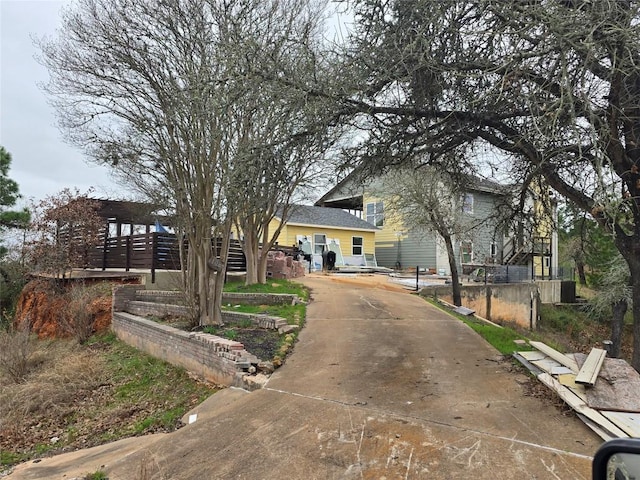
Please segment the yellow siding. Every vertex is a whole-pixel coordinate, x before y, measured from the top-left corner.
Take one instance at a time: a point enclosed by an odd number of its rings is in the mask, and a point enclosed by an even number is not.
[[[352,238],[355,236],[363,238],[363,252],[367,254],[375,254],[375,242],[376,232],[372,231],[363,231],[343,229],[319,226],[306,226],[285,224],[277,240],[279,245],[284,246],[292,246],[296,244],[298,235],[304,235],[312,239],[314,234],[323,234],[329,239],[336,239],[339,241],[343,256],[352,256]],[[270,232],[273,232],[279,223],[276,219],[270,225]]]
[[[398,242],[398,233],[401,232],[404,234],[400,237],[400,240],[407,238],[407,230],[404,225],[402,219],[398,215],[394,215],[386,209],[384,211],[384,223],[380,230],[376,232],[375,241],[379,246],[394,245]],[[364,193],[363,200],[364,215],[366,219],[366,204],[376,202],[383,201],[383,206],[385,206],[384,201],[379,198]]]
[[[550,204],[549,193],[543,189],[538,184],[534,183],[531,188],[535,195],[533,208],[535,221],[535,228],[534,237],[550,238],[554,230],[554,220],[546,208],[545,209],[545,204]]]

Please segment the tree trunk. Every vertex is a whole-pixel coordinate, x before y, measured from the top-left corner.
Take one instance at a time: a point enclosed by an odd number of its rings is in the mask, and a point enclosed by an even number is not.
[[[616,237],[615,242],[618,249],[628,264],[631,281],[632,297],[631,301],[632,305],[632,311],[633,325],[632,329],[633,335],[633,347],[631,365],[636,371],[640,372],[640,240],[640,235],[637,234],[633,236],[631,241],[622,237]],[[640,223],[640,217],[635,221]]]
[[[576,265],[578,272],[578,276],[580,285],[586,286],[587,282],[586,280],[585,269],[584,263],[582,261],[578,261],[577,260]]]
[[[624,317],[628,308],[627,302],[623,300],[614,303],[612,306],[611,337],[612,345],[611,350],[609,353],[612,358],[619,358],[621,351],[624,323]]]
[[[267,279],[267,267],[268,255],[268,251],[261,253],[259,258],[258,269],[258,282],[264,284],[266,283]]]
[[[250,218],[246,218],[238,224],[244,236],[244,240],[242,243],[243,251],[245,255],[246,265],[246,270],[245,285],[249,285],[265,282],[260,282],[260,268],[259,270],[260,255],[259,240],[254,219]]]
[[[213,324],[213,313],[211,298],[213,291],[211,283],[212,278],[209,269],[209,260],[212,254],[211,235],[204,235],[196,245],[197,282],[199,323],[200,326]]]
[[[275,233],[274,238],[269,239],[269,224],[268,222],[262,225],[262,249],[259,250],[258,255],[258,260],[257,264],[258,272],[258,282],[264,284],[266,283],[267,277],[267,268],[268,254],[273,246],[275,238],[276,238],[280,231],[280,229]]]
[[[212,316],[214,324],[221,325],[223,324],[222,311],[221,307],[223,290],[224,286],[229,252],[229,248],[231,241],[231,232],[232,224],[230,220],[225,223],[222,233],[222,240],[219,255],[219,262],[220,268],[213,275],[212,281],[213,287],[213,296],[211,300],[213,316]]]
[[[638,259],[633,267],[630,264],[632,283],[632,305],[633,327],[633,342],[632,365],[636,371],[640,372],[640,259]]]
[[[245,255],[246,265],[246,270],[245,285],[249,285],[258,283],[258,276],[256,252],[256,247],[257,241],[254,237],[253,233],[245,231],[244,235],[243,250]]]
[[[446,246],[448,257],[451,274],[453,302],[455,306],[461,306],[461,289],[459,279],[459,275],[452,240],[450,235],[443,235]]]

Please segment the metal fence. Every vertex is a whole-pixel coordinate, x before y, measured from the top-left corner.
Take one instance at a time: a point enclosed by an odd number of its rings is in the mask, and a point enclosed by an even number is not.
[[[484,265],[473,270],[469,276],[470,280],[483,283],[520,283],[533,281],[534,277],[531,266],[523,265]],[[544,276],[535,277],[535,279],[554,280],[574,280],[573,268],[560,267],[556,271],[546,272]]]

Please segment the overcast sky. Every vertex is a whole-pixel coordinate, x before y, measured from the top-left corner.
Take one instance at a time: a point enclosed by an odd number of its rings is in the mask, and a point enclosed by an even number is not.
[[[96,188],[95,197],[125,198],[130,197],[124,189],[116,187],[107,168],[88,163],[82,152],[66,144],[56,126],[54,111],[48,104],[46,95],[38,85],[48,80],[48,71],[33,58],[37,52],[32,39],[53,34],[59,25],[61,8],[70,1],[44,0],[0,0],[0,144],[13,155],[9,177],[18,182],[23,197],[38,200],[54,194],[67,187],[72,188],[77,187],[82,194],[92,187]]]
[[[92,186],[95,190],[94,197],[118,199],[131,198],[132,194],[125,188],[118,186],[107,168],[90,163],[81,151],[66,144],[57,128],[54,111],[40,85],[48,80],[47,70],[34,59],[38,51],[32,39],[53,35],[60,24],[60,14],[63,6],[72,4],[72,0],[0,0],[0,144],[13,155],[9,177],[17,181],[25,201],[21,205],[28,206],[28,199],[39,200],[49,195],[53,195],[65,188],[78,188],[83,194]],[[330,28],[335,31],[331,36],[343,37],[351,17],[343,12],[341,16],[334,16]]]

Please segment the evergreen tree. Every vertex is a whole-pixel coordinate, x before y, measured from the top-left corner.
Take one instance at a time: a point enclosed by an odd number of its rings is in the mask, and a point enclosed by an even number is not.
[[[21,210],[10,210],[15,204],[20,197],[18,183],[8,177],[8,174],[11,162],[11,154],[2,146],[0,146],[0,258],[4,257],[7,253],[7,249],[2,243],[2,235],[5,230],[9,228],[25,228],[30,218],[29,212],[25,209]]]

